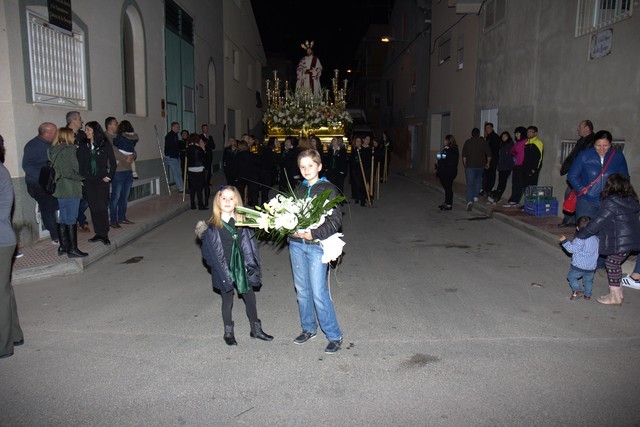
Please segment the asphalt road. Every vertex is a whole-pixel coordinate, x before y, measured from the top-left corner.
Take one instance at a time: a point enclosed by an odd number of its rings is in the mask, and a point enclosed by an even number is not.
[[[333,356],[322,353],[327,341],[322,334],[301,347],[292,343],[300,328],[287,251],[262,246],[263,286],[256,296],[264,330],[276,337],[271,343],[251,339],[242,301],[235,302],[237,348],[224,345],[219,296],[213,293],[192,232],[196,220],[204,217],[200,211],[188,211],[92,265],[79,275],[17,285],[15,291],[26,342],[11,358],[0,360],[0,425],[56,426],[61,425],[187,425],[210,426],[245,425],[355,425],[485,426],[576,425],[640,425],[640,333],[640,291],[626,290],[623,308],[606,307],[593,300],[569,302],[570,291],[565,279],[570,260],[560,250],[517,229],[456,204],[450,213],[437,210],[443,194],[394,174],[372,209],[353,205],[345,214],[346,254],[343,264],[331,275],[331,290],[345,339],[343,349]],[[594,296],[606,293],[606,279],[596,276]]]

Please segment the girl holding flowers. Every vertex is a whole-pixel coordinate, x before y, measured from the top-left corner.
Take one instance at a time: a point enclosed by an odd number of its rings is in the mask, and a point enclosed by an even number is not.
[[[251,325],[250,337],[270,342],[274,337],[267,334],[261,329],[261,322],[257,315],[256,300],[255,294],[252,288],[261,286],[260,260],[255,238],[251,229],[243,227],[236,229],[236,220],[241,220],[241,214],[236,213],[236,207],[242,206],[242,199],[238,190],[232,186],[221,186],[214,199],[212,216],[207,223],[200,221],[196,227],[196,235],[201,239],[201,254],[210,268],[213,289],[219,290],[222,298],[222,314],[224,325],[224,340],[227,345],[237,345],[234,333],[234,323],[232,319],[232,311],[235,287],[240,297],[244,300],[246,313]]]

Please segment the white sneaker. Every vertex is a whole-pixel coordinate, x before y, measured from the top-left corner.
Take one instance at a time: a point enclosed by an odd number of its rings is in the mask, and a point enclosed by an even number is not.
[[[496,201],[493,197],[489,196],[488,199],[489,202],[495,204],[496,202]]]
[[[139,178],[137,172],[133,171],[132,173],[132,177],[135,179],[138,179]]]
[[[621,284],[624,286],[629,287],[635,289],[640,289],[640,280],[637,280],[631,277],[631,275],[627,275],[627,277],[625,277],[621,280]]]
[[[472,202],[468,202],[466,206],[466,211],[471,211],[472,209],[473,202],[472,204]]]
[[[516,207],[516,203],[512,202],[509,202],[504,204],[503,203],[502,207]]]
[[[474,197],[474,202],[477,202],[478,201],[478,197]]]

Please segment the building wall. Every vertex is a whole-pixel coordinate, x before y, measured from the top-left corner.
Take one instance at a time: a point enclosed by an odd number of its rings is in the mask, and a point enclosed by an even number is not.
[[[435,160],[435,153],[441,149],[444,134],[450,133],[455,137],[461,150],[465,140],[470,138],[472,128],[478,126],[476,118],[476,104],[474,100],[476,89],[477,57],[478,53],[478,17],[474,14],[456,14],[455,7],[449,7],[447,2],[432,2],[433,29],[432,34],[431,75],[429,98],[429,108],[431,128],[429,143],[430,157]],[[439,61],[439,46],[441,41],[449,31],[451,35],[451,58],[440,65]],[[464,61],[462,69],[458,69],[457,52],[457,45],[459,37],[463,37],[464,43]],[[439,115],[449,113],[450,127],[448,131],[443,119],[443,129],[439,128]],[[464,182],[464,174],[459,172],[457,179]],[[460,159],[460,169],[462,164]]]
[[[166,118],[162,116],[161,101],[165,98],[164,0],[114,0],[107,3],[99,0],[72,1],[74,27],[78,26],[85,31],[87,66],[88,108],[73,108],[32,104],[27,90],[30,80],[27,56],[26,7],[31,8],[47,19],[46,0],[3,0],[0,4],[0,72],[0,132],[4,137],[7,150],[6,165],[12,175],[16,196],[14,226],[18,232],[21,244],[28,244],[38,237],[34,202],[27,194],[21,165],[24,147],[28,141],[37,135],[37,128],[40,123],[50,121],[60,126],[65,125],[65,114],[72,109],[80,110],[85,123],[93,119],[102,124],[106,116],[130,120],[139,136],[137,169],[141,178],[157,176],[162,180],[161,190],[166,191],[159,152],[163,149],[163,138],[167,131]],[[196,89],[196,124],[209,123],[209,65],[212,61],[216,67],[215,91],[216,123],[210,123],[210,130],[218,146],[216,152],[219,158],[222,148],[222,132],[225,122],[223,39],[224,23],[252,22],[255,29],[255,22],[249,1],[239,3],[243,5],[242,9],[227,7],[224,16],[222,2],[201,2],[197,0],[177,0],[178,5],[194,18],[195,83],[203,85],[203,98]],[[122,49],[123,12],[128,5],[134,5],[140,14],[144,31],[145,59],[146,113],[140,116],[124,113]],[[262,60],[259,35],[256,31],[236,31],[233,38],[239,46],[254,46],[254,56]],[[255,90],[233,92],[233,102],[248,110],[244,105],[252,105],[255,111]],[[237,4],[233,0],[224,3]]]
[[[393,141],[393,153],[404,165],[423,172],[427,170],[431,161],[427,149],[428,100],[429,96],[429,58],[431,27],[426,21],[428,10],[424,7],[425,1],[408,1],[404,2],[395,2],[389,23],[390,35],[397,40],[390,44],[380,83],[380,127],[387,130]]]
[[[249,0],[223,0],[224,28],[224,74],[225,118],[229,109],[235,110],[236,135],[226,135],[238,137],[243,133],[254,133],[261,124],[262,116],[262,109],[256,107],[256,91],[262,92],[262,69],[266,64],[266,56],[263,49],[258,29]],[[239,80],[234,79],[233,49],[239,51]],[[266,105],[266,97],[261,93],[263,105]],[[252,65],[252,79],[249,75],[249,65]],[[259,138],[263,135],[255,135]]]
[[[637,187],[640,183],[635,177],[640,171],[637,143],[640,137],[640,130],[636,125],[640,117],[640,73],[640,54],[638,48],[640,37],[639,9],[635,7],[634,16],[605,28],[613,28],[613,45],[611,53],[604,58],[589,60],[590,35],[575,37],[577,0],[559,2],[550,0],[531,1],[525,0],[508,0],[506,18],[503,24],[487,32],[480,31],[480,42],[476,104],[477,118],[481,109],[491,106],[499,108],[499,131],[507,130],[511,132],[518,125],[539,127],[539,137],[545,143],[544,161],[538,184],[554,186],[554,196],[561,198],[565,189],[564,179],[558,172],[562,161],[561,146],[563,140],[577,140],[576,128],[581,119],[593,120],[595,130],[608,129],[616,139],[624,139],[626,143],[624,150],[633,184]]]

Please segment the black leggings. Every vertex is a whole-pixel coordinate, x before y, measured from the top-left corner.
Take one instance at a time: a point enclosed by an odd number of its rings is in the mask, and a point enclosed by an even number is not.
[[[232,325],[232,311],[234,299],[234,291],[225,292],[223,289],[221,292],[222,300],[222,314],[224,325]],[[252,323],[258,320],[255,294],[252,289],[247,292],[248,293],[240,294],[240,298],[244,299],[246,313],[248,318]]]

